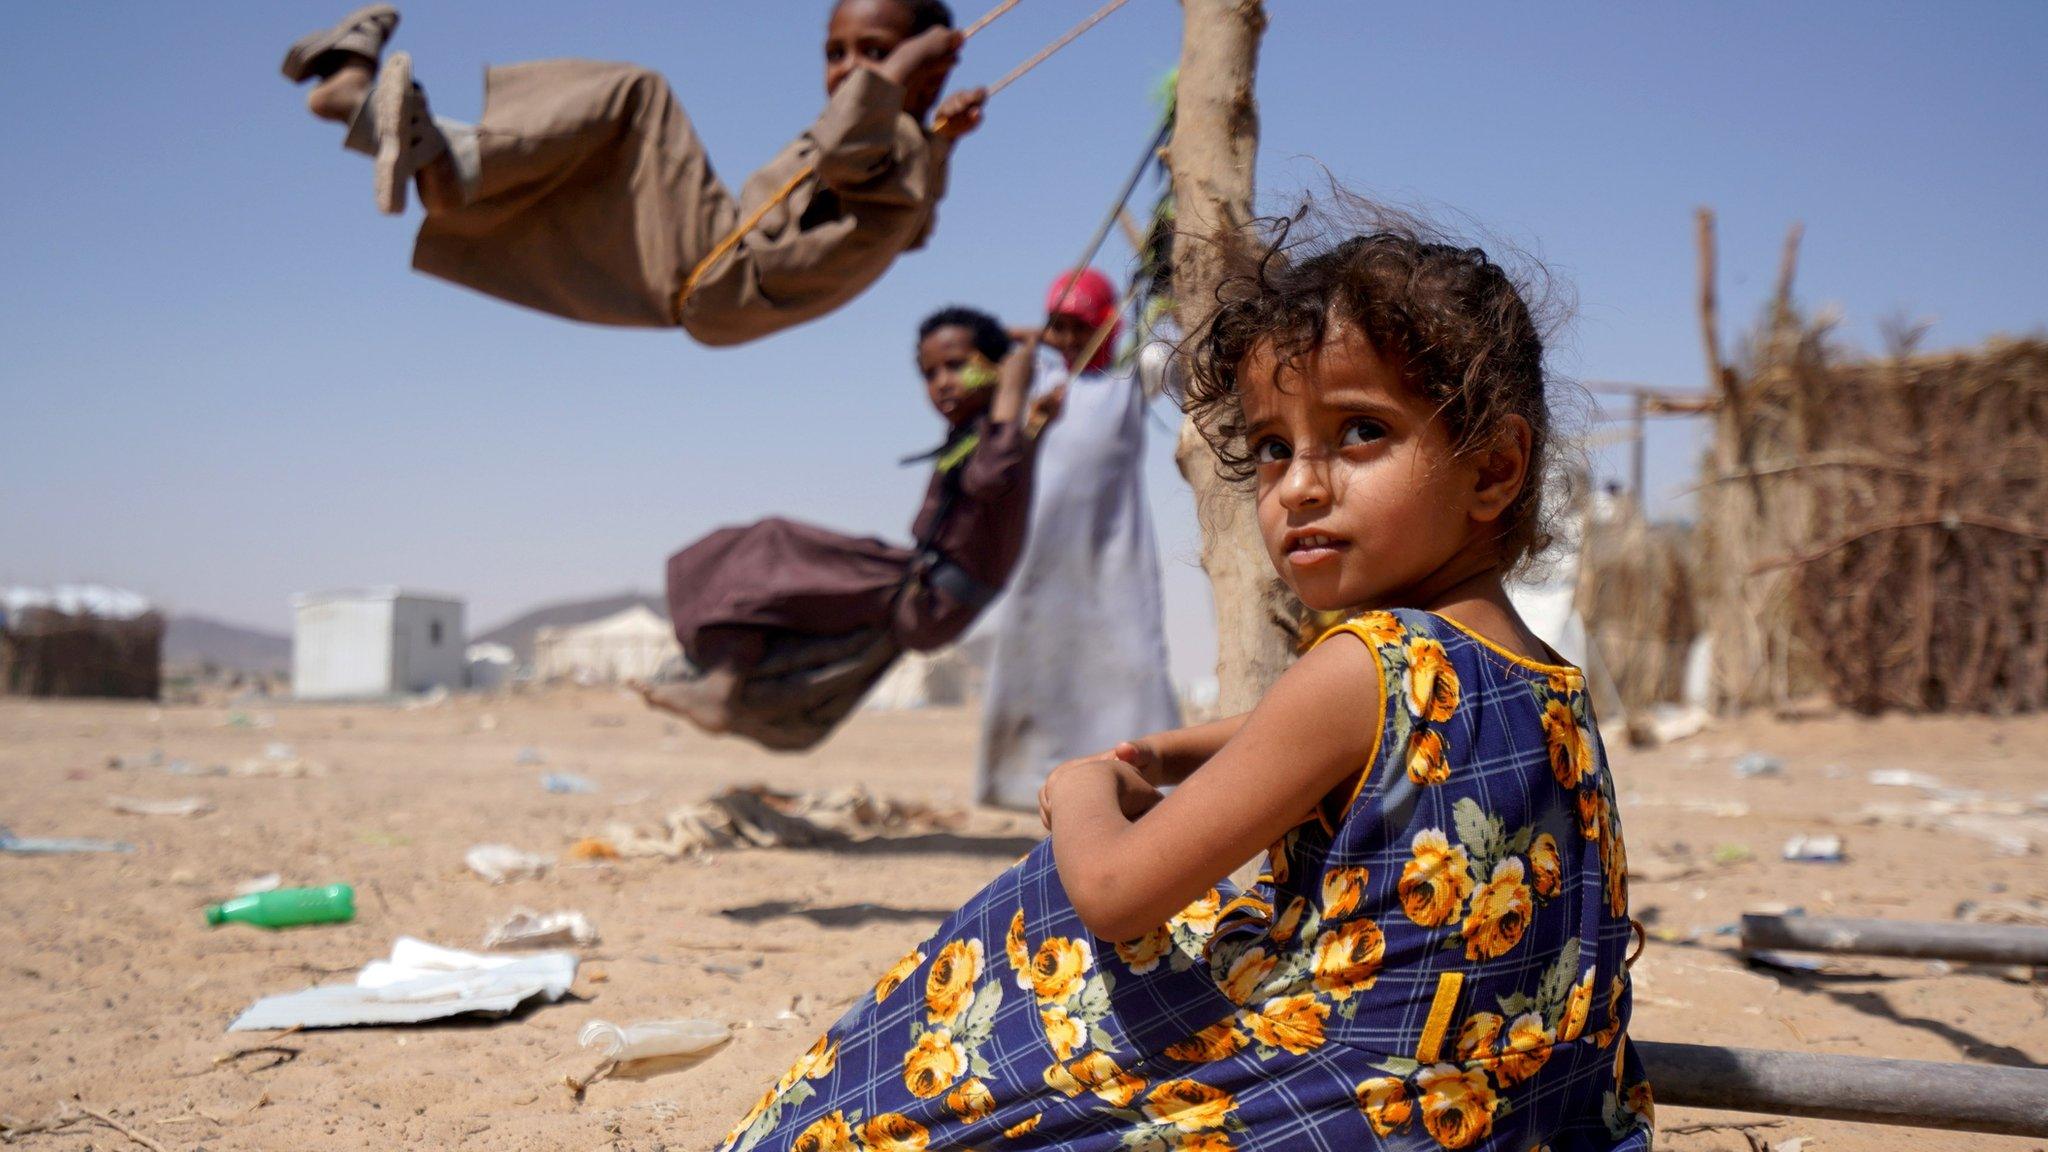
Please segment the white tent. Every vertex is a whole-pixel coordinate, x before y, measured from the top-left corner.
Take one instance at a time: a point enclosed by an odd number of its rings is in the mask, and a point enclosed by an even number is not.
[[[670,623],[643,605],[635,605],[615,614],[580,626],[540,628],[535,637],[535,673],[540,679],[571,678],[587,684],[652,679],[667,660],[680,657],[680,648]]]
[[[865,709],[879,711],[896,711],[932,707],[961,706],[979,696],[983,672],[958,645],[930,653],[910,652],[903,655],[862,702]]]

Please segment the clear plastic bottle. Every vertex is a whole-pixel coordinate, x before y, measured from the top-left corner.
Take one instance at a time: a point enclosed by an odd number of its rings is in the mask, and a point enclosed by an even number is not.
[[[730,1038],[729,1028],[717,1022],[697,1019],[644,1022],[623,1026],[602,1020],[591,1020],[579,1033],[578,1042],[581,1047],[598,1049],[605,1058],[621,1063],[638,1060],[689,1055],[710,1049]]]
[[[273,929],[313,923],[345,922],[354,919],[354,889],[344,883],[312,888],[281,889],[237,897],[220,904],[210,905],[205,912],[207,921],[211,926],[234,921]]]

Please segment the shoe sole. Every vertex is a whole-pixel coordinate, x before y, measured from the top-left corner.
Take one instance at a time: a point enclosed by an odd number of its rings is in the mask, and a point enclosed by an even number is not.
[[[396,51],[384,62],[371,96],[373,121],[379,149],[375,159],[375,191],[378,207],[385,214],[400,215],[406,207],[406,181],[399,171],[401,159],[406,151],[404,114],[406,98],[413,85],[412,61],[408,52]]]

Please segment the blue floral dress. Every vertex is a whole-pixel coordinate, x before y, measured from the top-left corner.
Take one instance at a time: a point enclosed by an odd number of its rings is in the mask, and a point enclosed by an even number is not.
[[[1223,885],[1141,940],[1112,946],[1090,936],[1071,907],[1045,843],[986,887],[894,967],[756,1103],[721,1145],[725,1152],[888,1152],[919,1149],[1234,1150],[1390,1148],[1573,1152],[1650,1147],[1651,1091],[1628,1040],[1626,863],[1610,778],[1578,670],[1520,660],[1437,615],[1370,612],[1331,630],[1363,641],[1377,675],[1360,709],[1379,723],[1378,747],[1349,802],[1329,804],[1270,849],[1267,873],[1242,893]]]

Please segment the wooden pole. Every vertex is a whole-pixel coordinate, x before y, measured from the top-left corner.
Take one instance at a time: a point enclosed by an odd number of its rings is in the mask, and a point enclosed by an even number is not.
[[[1744,914],[1741,923],[1741,941],[1744,949],[1771,949],[2011,965],[2048,965],[2048,928],[2020,925],[1895,921],[1889,920]]]
[[[1632,398],[1631,412],[1633,435],[1631,451],[1631,471],[1630,492],[1638,518],[1647,522],[1646,474],[1646,429],[1647,397],[1638,391]]]
[[[1658,1104],[1935,1129],[2048,1138],[2048,1069],[1879,1059],[1834,1055],[1632,1041],[1646,1068]]]
[[[1261,0],[1183,0],[1183,39],[1176,98],[1176,128],[1167,152],[1176,203],[1178,237],[1174,246],[1173,292],[1182,331],[1197,333],[1213,310],[1226,262],[1214,238],[1251,221],[1259,127],[1255,90],[1258,50],[1268,20]],[[1278,580],[1260,538],[1250,493],[1219,476],[1216,458],[1191,421],[1185,421],[1176,448],[1176,463],[1192,488],[1202,537],[1202,565],[1210,580],[1218,633],[1219,709],[1224,716],[1248,711],[1292,662],[1297,605]]]

